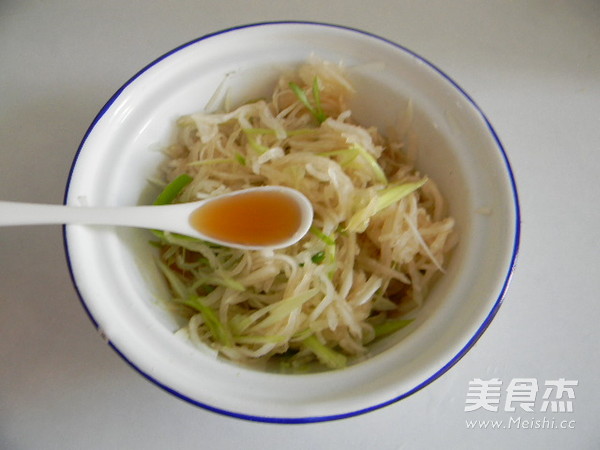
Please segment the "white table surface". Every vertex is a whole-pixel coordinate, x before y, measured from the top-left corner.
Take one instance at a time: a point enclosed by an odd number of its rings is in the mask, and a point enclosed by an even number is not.
[[[326,21],[364,29],[402,44],[433,62],[459,83],[485,111],[504,144],[516,176],[522,208],[522,242],[517,268],[506,299],[491,326],[471,351],[443,377],[407,399],[368,414],[334,422],[306,425],[279,425],[248,422],[211,413],[188,404],[160,390],[129,367],[101,340],[79,303],[67,272],[60,227],[6,228],[0,230],[0,449],[332,449],[483,449],[600,448],[600,384],[600,305],[600,184],[600,3],[596,0],[517,1],[305,0],[301,1],[103,0],[0,0],[0,200],[60,203],[72,158],[87,127],[103,104],[127,79],[147,63],[176,46],[207,33],[244,23],[286,19]],[[536,381],[539,387],[533,412],[508,410],[504,401],[509,391],[503,391],[498,411],[465,411],[469,381],[499,379],[505,388],[522,378]],[[572,413],[540,409],[545,382],[560,379],[579,382],[573,390]],[[469,420],[503,420],[501,428],[468,427]]]

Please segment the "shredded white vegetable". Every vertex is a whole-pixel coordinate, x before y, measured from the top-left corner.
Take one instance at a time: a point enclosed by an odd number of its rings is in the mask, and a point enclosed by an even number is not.
[[[281,75],[271,98],[250,102],[226,113],[195,113],[178,119],[176,143],[168,148],[164,174],[167,183],[186,173],[191,181],[177,195],[175,202],[185,202],[254,186],[275,185],[291,186],[305,194],[314,206],[315,215],[311,231],[298,243],[286,249],[271,251],[246,251],[223,247],[166,233],[160,234],[160,263],[172,295],[168,305],[189,319],[183,333],[193,342],[203,343],[232,361],[266,367],[276,364],[282,371],[301,371],[311,367],[340,368],[365,354],[369,342],[410,322],[403,319],[420,307],[436,274],[441,273],[456,239],[453,219],[446,216],[444,201],[434,182],[420,174],[410,163],[413,150],[402,140],[389,141],[374,128],[354,123],[348,104],[354,90],[342,66],[324,61],[310,61],[295,72]],[[409,104],[406,115],[398,124],[401,137],[409,134],[413,106]]]

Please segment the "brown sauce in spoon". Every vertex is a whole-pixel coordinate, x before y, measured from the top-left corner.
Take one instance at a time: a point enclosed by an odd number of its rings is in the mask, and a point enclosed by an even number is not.
[[[275,191],[255,191],[217,199],[201,206],[193,212],[190,218],[191,225],[200,232],[212,238],[228,242],[245,245],[274,245],[290,238],[295,234],[301,224],[301,210],[296,201],[284,193]]]

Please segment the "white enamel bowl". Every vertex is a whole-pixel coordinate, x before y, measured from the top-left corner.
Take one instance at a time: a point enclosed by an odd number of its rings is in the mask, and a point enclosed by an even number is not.
[[[501,144],[483,113],[460,87],[430,63],[399,45],[361,31],[325,24],[288,22],[243,26],[206,36],[182,46],[154,61],[128,81],[108,102],[91,125],[76,155],[67,189],[66,203],[99,206],[149,204],[156,193],[147,184],[162,159],[160,149],[170,142],[176,117],[203,109],[225,78],[233,103],[266,94],[282,69],[304,62],[312,54],[331,61],[342,61],[350,70],[358,93],[353,105],[354,116],[364,124],[387,129],[405,109],[410,98],[415,108],[414,130],[420,141],[418,168],[438,183],[456,220],[460,239],[445,275],[437,282],[417,320],[408,328],[374,349],[370,358],[347,369],[316,374],[282,375],[247,369],[212,357],[210,353],[200,351],[173,334],[180,327],[175,318],[161,308],[158,299],[166,290],[151,262],[152,247],[147,244],[149,236],[145,231],[106,227],[66,226],[65,244],[73,280],[84,306],[103,337],[130,364],[151,381],[180,398],[213,411],[244,419],[287,423],[332,420],[368,412],[404,398],[429,384],[456,363],[483,333],[502,302],[515,262],[519,237],[519,210],[513,175]]]

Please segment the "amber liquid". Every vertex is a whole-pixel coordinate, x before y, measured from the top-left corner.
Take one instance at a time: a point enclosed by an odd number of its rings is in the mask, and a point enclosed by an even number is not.
[[[286,240],[293,236],[298,229],[301,221],[301,211],[297,203],[286,194],[274,191],[256,191],[215,200],[200,207],[192,213],[190,220],[191,225],[199,231],[210,237],[220,240],[245,245],[273,245]]]

